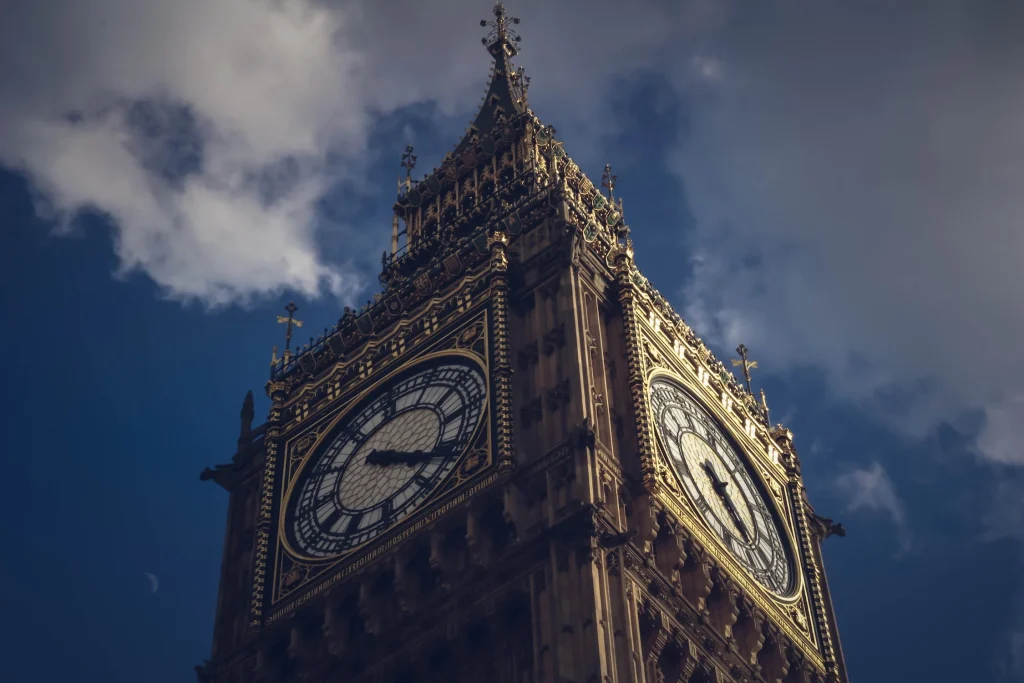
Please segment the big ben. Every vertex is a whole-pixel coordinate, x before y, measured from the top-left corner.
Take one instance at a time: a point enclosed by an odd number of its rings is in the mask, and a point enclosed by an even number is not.
[[[494,67],[483,103],[464,139],[425,177],[413,180],[411,151],[403,161],[409,173],[397,197],[391,251],[383,257],[380,292],[361,310],[348,310],[326,335],[275,360],[266,389],[272,404],[265,424],[255,427],[251,396],[243,406],[238,449],[230,463],[203,472],[231,494],[211,659],[196,669],[202,683],[485,681],[504,683],[846,682],[847,678],[820,551],[821,541],[837,529],[809,506],[791,431],[769,422],[766,407],[732,376],[639,270],[611,172],[595,187],[528,105],[528,78],[510,62],[520,47],[515,20],[498,4],[484,41]]]

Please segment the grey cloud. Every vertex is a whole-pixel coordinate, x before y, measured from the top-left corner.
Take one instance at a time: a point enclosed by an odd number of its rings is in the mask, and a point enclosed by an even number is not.
[[[1020,462],[1022,457],[1003,446],[1023,436],[1024,408],[1018,386],[1024,375],[1024,356],[1011,347],[1024,331],[1024,283],[1018,262],[1024,250],[1024,125],[1018,113],[1024,109],[1024,7],[1017,3],[943,1],[899,3],[784,2],[748,7],[720,30],[716,44],[729,76],[716,88],[699,92],[681,85],[692,101],[693,133],[678,157],[697,221],[695,278],[686,293],[687,312],[698,327],[731,346],[742,339],[779,370],[806,363],[825,369],[837,391],[916,434],[977,409],[989,418],[978,452],[992,460]],[[757,267],[744,267],[740,248],[763,254]]]
[[[442,113],[463,112],[468,119],[486,78],[488,58],[480,46],[479,16],[489,16],[490,4],[474,2],[316,2],[312,0],[181,0],[98,0],[87,5],[67,0],[23,4],[7,11],[0,32],[0,163],[27,174],[40,194],[40,210],[48,209],[65,224],[84,208],[106,213],[113,221],[122,272],[142,271],[172,296],[220,306],[288,287],[313,296],[325,290],[344,297],[362,286],[357,274],[325,262],[317,246],[316,200],[341,179],[359,188],[366,166],[368,137],[376,117],[418,102],[433,101]],[[632,21],[622,22],[613,2],[553,3],[534,1],[513,9],[529,17],[538,98],[565,102],[567,93],[580,122],[601,119],[592,112],[603,105],[604,79],[650,60],[649,44],[663,43],[673,22],[658,2],[636,2]],[[680,12],[688,18],[714,17],[704,1]]]
[[[687,103],[690,131],[682,150],[673,150],[695,215],[693,278],[680,307],[698,330],[732,349],[740,340],[756,350],[766,369],[808,364],[824,369],[839,392],[916,433],[975,409],[989,416],[977,450],[986,458],[1013,463],[1014,425],[1024,423],[1017,386],[1024,373],[1024,357],[1006,346],[1024,332],[1018,261],[1024,250],[1024,149],[1023,8],[1013,3],[959,1],[842,3],[795,0],[754,5],[700,0],[682,3],[636,0],[625,13],[617,2],[527,0],[508,7],[523,19],[523,63],[533,78],[531,101],[541,117],[587,141],[608,130],[609,90],[617,78],[641,69],[663,71]],[[317,244],[316,201],[339,177],[356,185],[364,174],[368,135],[376,117],[419,102],[434,102],[442,113],[469,117],[483,88],[487,63],[476,20],[489,15],[490,3],[272,0],[100,0],[88,4],[57,0],[22,4],[0,27],[0,162],[25,171],[58,215],[92,207],[109,214],[118,227],[115,246],[124,271],[144,271],[171,295],[221,305],[289,287],[307,293],[350,294],[362,286],[357,274],[324,261]],[[161,145],[139,133],[138,103],[152,106]],[[591,145],[569,147],[584,164],[603,163]],[[195,146],[181,153],[175,135]],[[187,124],[171,115],[187,110]]]

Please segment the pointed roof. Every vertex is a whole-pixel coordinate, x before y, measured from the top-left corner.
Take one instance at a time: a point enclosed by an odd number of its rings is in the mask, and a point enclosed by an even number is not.
[[[473,122],[462,139],[442,161],[439,169],[435,169],[421,181],[408,183],[399,194],[395,212],[404,217],[404,206],[417,206],[438,192],[447,166],[451,168],[451,177],[456,177],[466,168],[475,167],[479,161],[494,154],[497,138],[511,134],[509,124],[528,112],[526,93],[529,80],[522,71],[513,69],[511,58],[518,54],[519,37],[512,28],[521,20],[507,15],[504,5],[499,2],[493,9],[494,21],[482,20],[481,25],[492,29],[482,42],[494,60],[487,92]]]
[[[480,40],[494,59],[489,87],[479,110],[465,137],[458,144],[452,154],[457,157],[474,144],[477,138],[490,132],[498,123],[501,116],[509,117],[527,112],[525,90],[528,80],[521,72],[515,72],[510,59],[517,55],[520,38],[511,27],[520,24],[520,18],[508,16],[503,3],[499,2],[493,7],[494,21],[481,20],[481,26],[491,26],[490,34]]]

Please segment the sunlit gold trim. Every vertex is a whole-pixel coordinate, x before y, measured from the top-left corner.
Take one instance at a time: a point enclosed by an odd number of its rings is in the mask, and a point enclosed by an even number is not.
[[[665,368],[655,368],[647,374],[645,389],[649,395],[653,383],[660,379],[666,379],[676,384],[706,411],[725,432],[744,460],[748,473],[754,478],[763,501],[768,505],[782,542],[786,547],[792,580],[790,590],[784,594],[776,593],[756,579],[752,582],[773,598],[789,602],[797,602],[803,595],[805,582],[802,574],[799,549],[795,546],[793,528],[785,522],[792,519],[792,515],[785,515],[776,502],[768,484],[737,435],[746,433],[736,429],[712,396],[710,401],[693,390],[688,382],[678,374]],[[728,549],[711,527],[703,515],[698,512],[694,516],[699,519],[706,533],[719,547],[723,548],[732,565],[745,576],[750,574],[734,557],[732,551]],[[667,449],[650,400],[648,402],[649,415],[662,460],[668,463],[673,476],[679,481],[679,476],[667,455]],[[681,490],[685,491],[680,480]]]

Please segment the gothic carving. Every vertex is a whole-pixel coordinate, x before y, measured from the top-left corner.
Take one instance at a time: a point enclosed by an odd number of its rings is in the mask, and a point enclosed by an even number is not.
[[[541,397],[534,397],[524,403],[520,410],[520,418],[523,428],[529,428],[530,426],[540,422],[543,418],[543,403]]]
[[[707,603],[712,623],[720,635],[728,641],[733,637],[733,626],[739,617],[738,598],[738,590],[734,582],[729,579],[725,574],[716,568],[712,573],[712,590],[707,599]]]
[[[733,628],[733,632],[737,647],[737,652],[742,661],[748,665],[756,665],[758,661],[758,656],[766,640],[762,630],[765,619],[764,615],[749,598],[742,598],[739,602],[739,612],[737,622]]]
[[[362,576],[359,583],[357,607],[359,615],[363,620],[366,633],[373,635],[379,635],[385,627],[388,616],[388,592],[386,584],[389,583],[387,574],[382,573],[375,576]]]
[[[692,540],[686,544],[686,561],[680,574],[680,583],[684,597],[693,605],[698,612],[703,612],[708,609],[707,599],[711,593],[713,586],[711,561],[705,550]]]
[[[356,611],[354,601],[350,597],[343,600],[336,599],[329,600],[324,611],[324,641],[328,652],[335,656],[340,656],[347,649],[353,633],[353,616]]]
[[[688,683],[697,667],[700,656],[698,647],[689,639],[680,632],[674,631],[658,662],[661,675],[665,683]]]
[[[685,541],[682,531],[678,526],[672,523],[663,514],[663,520],[660,524],[658,532],[654,542],[654,553],[657,568],[671,584],[679,584],[680,579],[679,572],[684,565],[686,560]]]
[[[777,629],[767,626],[765,634],[764,644],[758,655],[758,660],[764,680],[768,683],[781,683],[789,670],[789,662],[787,657],[786,646]]]
[[[538,343],[534,341],[523,347],[518,353],[518,363],[520,371],[524,371],[537,364],[539,357]]]
[[[543,340],[544,356],[549,356],[557,350],[561,348],[565,345],[565,326],[563,322],[544,334]]]
[[[644,557],[652,554],[655,540],[659,531],[658,512],[656,500],[650,493],[643,493],[632,502],[632,514],[637,534],[637,539]]]
[[[554,412],[568,404],[571,398],[570,393],[570,386],[568,380],[562,380],[552,387],[547,389],[545,395],[545,403],[548,411]]]
[[[281,683],[286,680],[289,670],[287,666],[285,653],[286,645],[278,642],[271,642],[258,649],[254,671],[254,678],[257,683]]]
[[[292,620],[289,635],[289,643],[287,649],[288,656],[295,662],[297,670],[306,670],[315,666],[322,656],[324,647],[323,635],[318,623],[308,615],[296,615]]]

